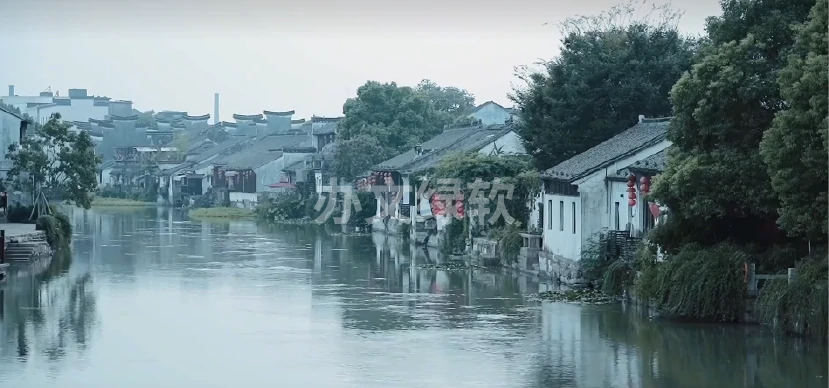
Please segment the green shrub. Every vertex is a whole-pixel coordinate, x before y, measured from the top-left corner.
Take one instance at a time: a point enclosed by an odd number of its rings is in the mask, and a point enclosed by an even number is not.
[[[523,239],[520,235],[521,229],[520,224],[516,222],[512,224],[506,225],[492,229],[489,234],[490,237],[498,241],[500,253],[505,262],[510,263],[516,263],[520,254],[520,250],[523,245]]]
[[[789,283],[787,279],[772,280],[762,288],[756,303],[756,309],[758,320],[778,331],[808,336],[825,341],[829,336],[827,322],[829,315],[829,292],[827,288],[827,272],[829,268],[826,253],[813,255],[802,260],[797,266],[797,275],[794,281]]]
[[[642,275],[637,280],[636,289],[640,296],[654,301],[661,312],[669,317],[699,321],[720,322],[738,322],[744,320],[746,289],[744,278],[744,265],[750,258],[741,248],[728,244],[719,244],[712,247],[701,248],[693,245],[687,245],[679,250],[676,254],[665,257],[665,261],[657,263],[642,261],[641,266]]]
[[[57,221],[60,227],[62,233],[63,239],[66,243],[70,242],[73,234],[73,227],[67,215],[58,211],[53,211],[53,216]]]
[[[44,231],[46,238],[48,244],[55,250],[62,246],[64,242],[63,231],[57,218],[49,215],[44,215],[39,217],[36,223],[36,230]]]
[[[464,232],[466,229],[464,220],[452,217],[449,223],[445,226],[443,231],[444,235],[440,245],[440,250],[444,255],[461,254],[465,251],[467,237]]]
[[[8,208],[7,221],[10,223],[24,223],[28,222],[30,216],[31,216],[33,208],[32,206],[23,206],[17,203]]]

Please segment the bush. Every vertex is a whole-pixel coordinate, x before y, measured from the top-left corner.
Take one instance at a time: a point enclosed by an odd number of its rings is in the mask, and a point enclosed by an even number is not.
[[[60,227],[62,234],[64,242],[69,243],[71,240],[73,232],[73,227],[67,215],[63,213],[57,211],[53,211],[53,216],[57,221]]]
[[[516,222],[516,223],[495,228],[490,231],[490,237],[498,241],[500,253],[505,262],[509,263],[513,263],[517,262],[523,242],[523,239],[520,235],[521,229],[520,224]]]
[[[827,324],[827,317],[829,317],[829,292],[827,288],[827,271],[829,267],[825,253],[813,255],[802,260],[797,266],[797,275],[794,281],[789,283],[787,279],[772,280],[763,287],[756,302],[757,317],[760,322],[778,331],[808,336],[825,341],[829,335]]]
[[[64,244],[64,240],[63,231],[60,223],[57,218],[49,215],[46,215],[39,217],[36,223],[36,230],[44,231],[47,242],[53,250],[56,250]]]
[[[258,218],[270,222],[297,219],[307,216],[306,209],[309,201],[313,210],[314,203],[311,198],[304,198],[296,196],[286,196],[275,200],[265,201],[255,209],[255,213]],[[326,209],[323,206],[323,211]]]
[[[445,227],[443,233],[444,233],[442,241],[441,240],[440,250],[444,255],[461,254],[465,252],[466,246],[467,236],[464,232],[466,229],[464,220],[453,217],[449,223]]]
[[[661,312],[669,317],[714,322],[738,322],[743,321],[746,292],[746,285],[744,281],[744,265],[749,259],[748,255],[738,247],[727,244],[719,244],[712,247],[703,248],[693,245],[687,245],[674,254],[666,257],[664,262],[657,263],[649,251],[647,257],[640,260],[642,274],[636,281],[636,288],[639,296],[654,301]]]
[[[26,223],[31,215],[33,210],[33,206],[26,206],[20,205],[18,201],[16,204],[11,206],[8,208],[7,221],[10,223]]]
[[[195,197],[192,206],[194,208],[209,208],[213,207],[213,196],[209,194],[205,194],[200,196]]]

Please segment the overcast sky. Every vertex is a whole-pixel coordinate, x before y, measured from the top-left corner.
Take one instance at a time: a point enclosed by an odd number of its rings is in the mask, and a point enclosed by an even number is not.
[[[619,2],[606,0],[574,1],[512,0],[508,1],[426,0],[420,2],[307,0],[255,1],[177,0],[173,1],[75,0],[0,0],[0,95],[6,95],[6,85],[15,84],[17,95],[33,95],[49,87],[64,94],[68,88],[87,88],[92,94],[132,100],[138,110],[182,110],[194,115],[213,113],[213,92],[221,93],[221,120],[232,121],[232,113],[253,114],[266,110],[296,110],[296,118],[341,115],[344,100],[355,95],[357,88],[368,80],[413,85],[426,77],[442,85],[463,87],[475,95],[478,104],[489,100],[511,107],[507,95],[517,81],[513,68],[556,56],[560,35],[556,24],[571,16],[598,13]],[[685,12],[679,28],[686,33],[702,34],[706,17],[720,14],[718,0],[675,0],[672,6]]]

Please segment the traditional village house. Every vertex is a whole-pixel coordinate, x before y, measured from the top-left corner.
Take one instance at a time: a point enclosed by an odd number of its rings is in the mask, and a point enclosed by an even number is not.
[[[290,133],[266,136],[258,139],[248,147],[234,154],[213,161],[212,184],[213,188],[227,191],[230,202],[252,205],[258,202],[258,194],[264,192],[278,192],[284,189],[271,186],[284,180],[284,168],[312,154],[317,150],[311,147],[311,142],[306,134],[295,134]]]
[[[181,122],[185,127],[186,130],[192,132],[200,132],[206,130],[209,126],[208,122],[211,116],[210,114],[206,114],[198,116],[191,116],[186,114],[181,117]]]
[[[174,147],[164,147],[135,146],[131,147],[119,147],[114,150],[113,164],[103,169],[101,176],[105,173],[112,183],[108,189],[120,192],[138,193],[155,183],[159,172],[180,165],[184,160],[184,155]]]
[[[261,136],[266,135],[263,133],[259,133],[259,127],[256,122],[263,120],[263,114],[248,115],[238,114],[233,114],[233,117],[236,122],[236,134],[248,136]]]
[[[466,116],[479,120],[481,125],[489,125],[504,124],[510,122],[513,116],[513,108],[506,108],[492,101],[488,101],[480,105],[479,105]]]
[[[285,179],[280,186],[295,185],[305,193],[316,192],[320,193],[324,192],[329,193],[333,190],[330,184],[330,167],[335,155],[339,125],[344,117],[330,117],[312,116],[311,120],[292,120],[292,128],[298,129],[309,136],[311,146],[317,151],[313,154],[308,156],[303,160],[285,166]]]
[[[619,175],[619,171],[662,152],[672,143],[665,136],[670,122],[668,118],[648,119],[641,116],[637,125],[588,150],[542,173],[544,184],[542,220],[543,226],[543,249],[540,253],[540,270],[567,283],[580,282],[579,262],[584,245],[603,230],[616,230],[627,231],[639,237],[650,221],[643,214],[648,211],[646,203],[630,200],[634,195],[629,194],[626,175]]]
[[[218,158],[225,157],[241,151],[246,147],[250,146],[254,139],[248,137],[227,135],[227,137],[222,137],[223,141],[215,142],[208,138],[198,141],[195,146],[191,146],[185,155],[185,161],[176,167],[162,171],[159,178],[159,187],[167,192],[167,201],[172,204],[177,204],[183,195],[190,197],[206,194],[212,183],[212,172],[213,168],[212,161]]]
[[[371,189],[372,184],[381,188],[388,187],[388,192],[381,193],[377,199],[377,216],[374,221],[372,230],[378,233],[397,234],[401,223],[412,224],[411,232],[418,244],[427,241],[429,245],[437,246],[438,238],[427,238],[431,230],[439,235],[445,225],[449,220],[446,215],[432,215],[430,198],[417,198],[418,187],[413,187],[410,178],[413,174],[425,171],[436,166],[439,162],[452,153],[474,151],[490,155],[522,155],[526,153],[520,138],[509,123],[499,125],[474,125],[448,129],[423,144],[375,166],[371,175],[368,179],[366,189]],[[400,198],[396,207],[392,205],[395,198]],[[402,192],[392,192],[396,188]]]

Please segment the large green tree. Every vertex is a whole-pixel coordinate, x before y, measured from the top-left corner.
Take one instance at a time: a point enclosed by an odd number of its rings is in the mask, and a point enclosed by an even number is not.
[[[674,117],[668,138],[674,143],[667,169],[655,182],[652,196],[670,207],[671,214],[665,227],[656,229],[654,239],[666,249],[675,249],[686,243],[712,244],[723,241],[768,245],[785,242],[776,226],[778,201],[759,150],[764,132],[770,128],[775,115],[786,106],[778,86],[777,77],[795,37],[795,26],[805,20],[814,1],[727,0],[723,2],[724,16],[709,19],[707,26],[709,40],[693,67],[671,90]]]
[[[359,136],[346,140],[339,141],[337,145],[334,157],[333,168],[337,177],[343,178],[351,180],[364,173],[368,172],[373,165],[379,160],[385,160],[386,156],[385,149],[377,139],[364,135]]]
[[[779,224],[792,235],[804,237],[816,242],[825,242],[827,235],[827,168],[829,152],[827,148],[827,118],[829,114],[827,95],[829,88],[827,73],[829,66],[827,33],[828,27],[827,0],[819,0],[810,13],[808,22],[801,27],[793,49],[786,65],[780,73],[779,86],[786,108],[777,114],[770,129],[766,131],[761,145],[762,155],[768,167],[772,187],[781,201]]]
[[[76,205],[87,209],[91,206],[92,194],[97,188],[97,169],[101,162],[101,157],[95,154],[93,141],[87,131],[75,132],[70,131],[72,125],[61,120],[61,115],[55,112],[45,124],[37,128],[33,135],[25,137],[20,143],[15,143],[10,146],[6,157],[14,163],[6,178],[14,188],[31,193],[34,201],[40,193],[45,192],[73,201]]]
[[[652,117],[671,115],[669,92],[676,81],[690,68],[697,41],[682,36],[675,27],[680,14],[667,7],[656,7],[655,12],[636,18],[639,8],[625,3],[597,16],[571,19],[564,23],[563,31],[564,37],[560,55],[546,64],[541,71],[526,72],[518,75],[527,85],[516,89],[511,97],[520,110],[522,119],[518,128],[527,149],[533,155],[536,167],[546,169],[585,151],[635,124],[640,114]]]
[[[442,132],[445,125],[452,123],[455,118],[468,110],[474,103],[474,97],[465,90],[452,87],[442,87],[429,80],[424,80],[416,87],[399,86],[395,83],[382,83],[375,81],[370,81],[358,88],[356,97],[347,100],[343,107],[345,117],[340,126],[339,136],[341,140],[348,140],[363,136],[375,139],[381,148],[367,155],[368,159],[368,166],[381,162],[386,158],[396,155]],[[347,155],[349,146],[362,146],[366,142],[362,141],[347,145],[340,154]],[[348,164],[346,159],[339,162],[341,166]],[[342,167],[347,170],[351,168]]]

